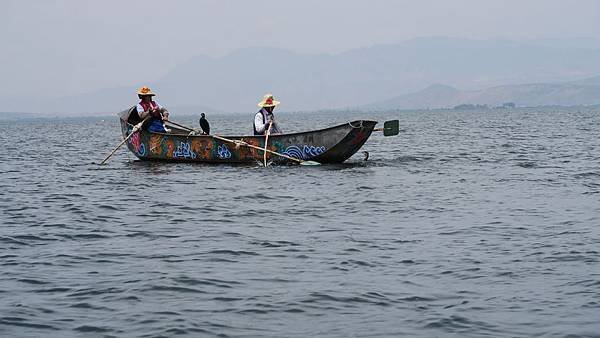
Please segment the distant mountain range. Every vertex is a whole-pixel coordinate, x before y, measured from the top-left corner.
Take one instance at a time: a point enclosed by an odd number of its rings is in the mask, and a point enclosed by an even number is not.
[[[560,83],[546,83],[511,85],[496,86],[480,90],[461,90],[445,85],[435,84],[415,93],[407,94],[361,106],[362,109],[423,109],[450,108],[460,105],[477,105],[500,106],[506,103],[513,103],[517,106],[531,106],[554,105],[564,106],[585,105],[595,105],[600,104],[600,76],[579,81]]]
[[[591,77],[600,74],[600,50],[595,45],[584,49],[585,41],[577,41],[571,45],[553,46],[550,40],[544,43],[444,38],[420,38],[397,44],[356,49],[337,54],[305,54],[270,48],[254,48],[242,49],[220,58],[197,56],[175,68],[156,82],[146,84],[159,93],[158,100],[173,111],[192,113],[200,111],[215,112],[248,112],[256,110],[256,103],[267,92],[272,92],[282,103],[280,109],[288,111],[361,107],[373,103],[378,106],[395,108],[444,107],[464,103],[480,103],[493,104],[512,101],[520,105],[553,104],[569,105],[595,103],[600,92],[594,87],[600,79]],[[40,99],[36,97],[0,97],[1,109],[6,111],[49,112],[116,112],[137,102],[135,92],[138,86],[111,88],[61,99]],[[583,78],[590,78],[580,82],[571,82]],[[454,88],[472,89],[462,91]]]

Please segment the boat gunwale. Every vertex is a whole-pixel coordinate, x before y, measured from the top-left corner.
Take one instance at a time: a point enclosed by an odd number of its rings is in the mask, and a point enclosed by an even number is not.
[[[351,123],[360,122],[362,127],[362,122],[373,122],[375,126],[379,121],[371,120],[360,120],[348,121],[346,123],[320,129],[299,132],[291,133],[274,134],[268,135],[272,138],[277,138],[291,136],[299,136],[303,134],[315,133],[328,131],[334,129],[344,127],[348,124],[352,129],[361,127],[354,127]],[[155,134],[169,136],[194,137],[213,137],[209,134],[204,134],[196,135],[181,133],[183,134],[174,133],[170,133],[154,132],[143,129],[139,131],[151,134]],[[231,135],[213,134],[215,135],[227,138],[239,139],[246,138],[262,138],[266,135]],[[133,127],[134,125],[122,119],[128,126]],[[185,130],[176,127],[172,129]]]

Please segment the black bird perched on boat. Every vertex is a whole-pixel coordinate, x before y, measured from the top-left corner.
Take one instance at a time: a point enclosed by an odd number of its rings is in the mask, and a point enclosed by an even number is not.
[[[202,130],[204,134],[209,135],[210,133],[210,127],[209,123],[205,117],[205,113],[201,113],[201,118],[199,119],[199,123]]]

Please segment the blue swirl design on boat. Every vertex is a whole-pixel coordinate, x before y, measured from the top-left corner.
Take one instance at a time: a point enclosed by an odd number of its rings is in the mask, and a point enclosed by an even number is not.
[[[232,154],[231,153],[225,144],[221,144],[223,145],[218,146],[218,151],[217,156],[221,159],[227,159],[231,158]]]
[[[190,143],[184,142],[180,142],[179,146],[177,148],[173,153],[173,157],[178,158],[188,158],[195,159],[196,155],[191,149]]]
[[[298,146],[293,145],[288,147],[287,147],[283,154],[288,156],[300,159],[304,159],[304,155],[302,151]]]
[[[325,147],[321,146],[322,147],[308,146],[305,145],[303,148],[303,151],[307,157],[314,157],[319,155],[323,153],[325,149]]]
[[[318,147],[305,145],[301,146],[291,145],[286,148],[283,154],[288,156],[300,159],[306,159],[310,158],[315,157],[321,154],[325,151],[325,147],[323,146]]]
[[[144,144],[142,143],[140,143],[139,147],[137,149],[138,154],[141,156],[145,156],[146,154],[146,149]]]

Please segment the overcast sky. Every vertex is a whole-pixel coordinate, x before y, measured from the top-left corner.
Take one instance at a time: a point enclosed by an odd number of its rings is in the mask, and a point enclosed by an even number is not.
[[[67,95],[90,91],[100,88],[134,84],[157,79],[171,68],[195,55],[219,56],[239,48],[254,46],[271,46],[312,53],[331,53],[383,43],[397,43],[411,38],[429,36],[446,36],[482,39],[507,39],[516,40],[583,37],[600,39],[600,0],[415,0],[411,1],[395,0],[304,0],[300,1],[266,0],[164,1],[152,0],[136,1],[114,0],[90,1],[85,0],[51,1],[0,0],[0,91],[4,97],[17,96],[27,92],[35,92],[43,96]]]

